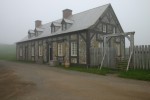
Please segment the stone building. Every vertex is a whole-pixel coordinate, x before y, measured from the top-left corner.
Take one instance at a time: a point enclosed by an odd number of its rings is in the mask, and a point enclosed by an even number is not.
[[[110,34],[123,33],[123,30],[111,5],[112,4],[109,4],[98,7],[79,13],[75,14],[72,14],[72,10],[68,9],[63,10],[62,15],[63,16],[59,19],[46,24],[42,24],[42,21],[38,20],[35,21],[35,29],[31,30],[28,31],[28,35],[23,39],[21,41],[17,42],[16,51],[17,60],[33,61],[38,63],[42,63],[57,62],[64,64],[66,63],[70,65],[91,65],[91,60],[94,58],[91,58],[91,49],[94,48],[103,48],[104,44],[103,36],[106,35]],[[116,57],[124,57],[125,41],[124,37],[120,37],[118,41],[114,38],[110,39],[109,43],[109,47],[112,47],[116,49],[117,53],[116,52]]]

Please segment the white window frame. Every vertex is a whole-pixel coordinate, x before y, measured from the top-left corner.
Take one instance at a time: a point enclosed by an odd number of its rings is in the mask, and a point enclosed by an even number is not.
[[[42,45],[39,45],[39,56],[42,56]]]
[[[22,56],[23,56],[23,49],[21,47],[19,50],[19,55]]]
[[[77,42],[71,42],[71,56],[77,56]]]
[[[31,48],[31,55],[34,56],[35,56],[35,47],[33,45]]]
[[[62,43],[58,43],[57,47],[58,45],[58,51],[57,49],[58,53],[58,56],[63,56],[63,49],[62,51],[63,47]]]
[[[103,32],[106,33],[107,31],[107,25],[105,24],[103,24]]]

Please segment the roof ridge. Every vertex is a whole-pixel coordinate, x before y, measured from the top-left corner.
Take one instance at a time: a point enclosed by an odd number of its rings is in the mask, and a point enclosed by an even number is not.
[[[72,15],[72,16],[78,14],[82,13],[95,9],[105,6],[110,5],[112,4],[110,3],[103,5],[95,7],[96,8],[93,8],[80,12]]]
[[[109,3],[104,5],[98,6],[94,8],[89,9],[78,13],[76,13],[69,17],[70,18],[75,15],[89,11],[94,9],[99,8],[104,6],[111,5],[111,3]],[[62,20],[64,18],[59,18],[59,19],[52,21],[46,23],[41,26],[51,23],[59,21],[57,20]],[[69,18],[68,20],[70,20]]]

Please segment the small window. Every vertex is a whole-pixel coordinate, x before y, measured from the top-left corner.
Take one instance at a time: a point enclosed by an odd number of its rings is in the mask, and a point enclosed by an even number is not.
[[[39,45],[39,56],[42,56],[42,45]]]
[[[66,24],[64,22],[62,25],[62,29],[63,31],[66,30]]]
[[[35,51],[34,46],[32,46],[31,51],[32,54],[30,55],[35,56],[34,51],[35,53],[34,49]]]
[[[116,32],[116,27],[113,27],[113,34],[117,33]]]
[[[72,42],[71,45],[71,56],[77,56],[77,43],[76,42]]]
[[[106,33],[107,28],[105,24],[103,24],[103,32]]]
[[[58,56],[63,56],[62,47],[62,43],[58,43]]]
[[[19,51],[19,55],[22,56],[22,52],[23,54],[22,49],[23,48],[20,48]]]
[[[51,30],[52,33],[55,32],[55,27],[53,26],[52,25]]]

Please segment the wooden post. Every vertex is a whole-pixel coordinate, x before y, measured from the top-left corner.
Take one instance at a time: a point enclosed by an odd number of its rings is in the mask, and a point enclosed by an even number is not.
[[[146,68],[145,67],[145,63],[144,54],[144,45],[142,45],[142,69]]]
[[[146,68],[145,68],[147,71],[148,67],[148,48],[146,44],[145,46],[145,61],[146,65],[145,63]]]
[[[107,44],[106,37],[104,37],[104,49],[103,47],[104,51],[103,49],[104,54],[101,62],[100,71],[103,65],[106,54],[106,50]]]
[[[150,44],[148,47],[148,69],[150,69]]]

